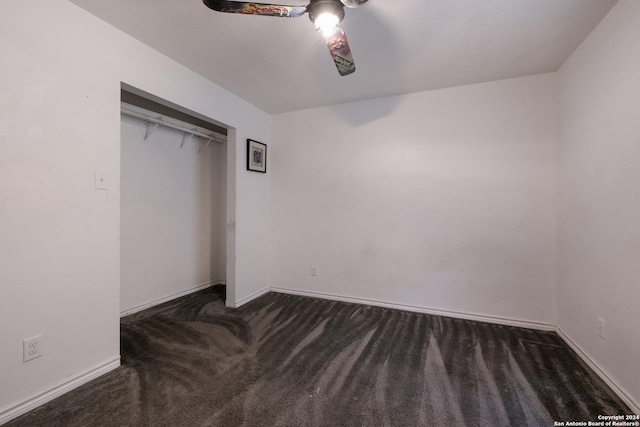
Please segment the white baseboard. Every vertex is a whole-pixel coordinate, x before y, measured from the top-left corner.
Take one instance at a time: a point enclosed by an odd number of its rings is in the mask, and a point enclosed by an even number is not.
[[[212,281],[214,282],[209,282],[184,291],[155,300],[132,308],[125,310],[120,313],[120,317],[124,317],[144,310],[169,301],[197,292],[204,290],[213,286],[219,285],[223,285],[226,283],[223,281]]]
[[[630,395],[616,381],[612,379],[610,375],[595,361],[559,327],[557,329],[557,333],[569,346],[616,394],[622,400],[628,405],[633,414],[640,415],[640,405],[632,399]]]
[[[235,308],[238,308],[263,295],[269,292],[272,289],[267,287],[260,290],[241,300],[236,302]]]
[[[0,425],[27,413],[32,410],[72,390],[121,366],[120,365],[120,356],[114,359],[89,370],[43,392],[37,394],[19,403],[0,412]]]
[[[427,307],[393,303],[381,301],[311,291],[303,291],[277,287],[272,287],[270,291],[288,294],[312,297],[354,303],[383,307],[433,315],[497,324],[545,331],[556,331],[556,326],[548,323],[494,316],[437,309]]]

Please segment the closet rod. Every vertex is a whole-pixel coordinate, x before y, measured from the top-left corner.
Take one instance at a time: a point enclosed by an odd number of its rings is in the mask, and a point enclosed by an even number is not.
[[[225,144],[226,142],[226,136],[212,131],[210,135],[180,126],[165,122],[161,119],[157,118],[153,118],[137,112],[121,107],[121,114],[141,120],[146,122],[151,123],[172,129],[198,137],[205,138],[212,141]]]

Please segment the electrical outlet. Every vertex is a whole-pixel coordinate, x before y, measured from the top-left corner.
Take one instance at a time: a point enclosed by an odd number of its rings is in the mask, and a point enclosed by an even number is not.
[[[107,190],[108,188],[108,181],[107,176],[105,172],[96,170],[94,174],[94,188],[96,189],[103,190]]]
[[[316,265],[311,265],[311,276],[318,276],[318,266]]]
[[[39,357],[43,355],[42,335],[38,335],[38,336],[31,338],[23,340],[23,363]]]
[[[599,317],[598,320],[598,335],[601,339],[605,340],[606,338],[606,325],[605,320]]]

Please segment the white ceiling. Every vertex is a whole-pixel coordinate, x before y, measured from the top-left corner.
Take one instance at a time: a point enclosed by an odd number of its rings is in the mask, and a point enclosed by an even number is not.
[[[361,8],[345,9],[347,15],[341,25],[347,34],[357,69],[354,74],[344,77],[339,76],[323,39],[306,15],[299,18],[281,18],[218,13],[209,9],[199,0],[69,0],[95,15],[269,113],[277,113],[380,97],[556,71],[618,0],[371,0]],[[275,3],[290,5],[306,5],[306,0],[282,0]]]

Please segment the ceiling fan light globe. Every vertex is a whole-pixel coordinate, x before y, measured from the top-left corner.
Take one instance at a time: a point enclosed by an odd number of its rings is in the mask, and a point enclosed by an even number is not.
[[[336,28],[340,21],[340,17],[332,13],[325,12],[318,15],[314,22],[317,31],[321,31],[325,38],[330,37],[334,32]]]

